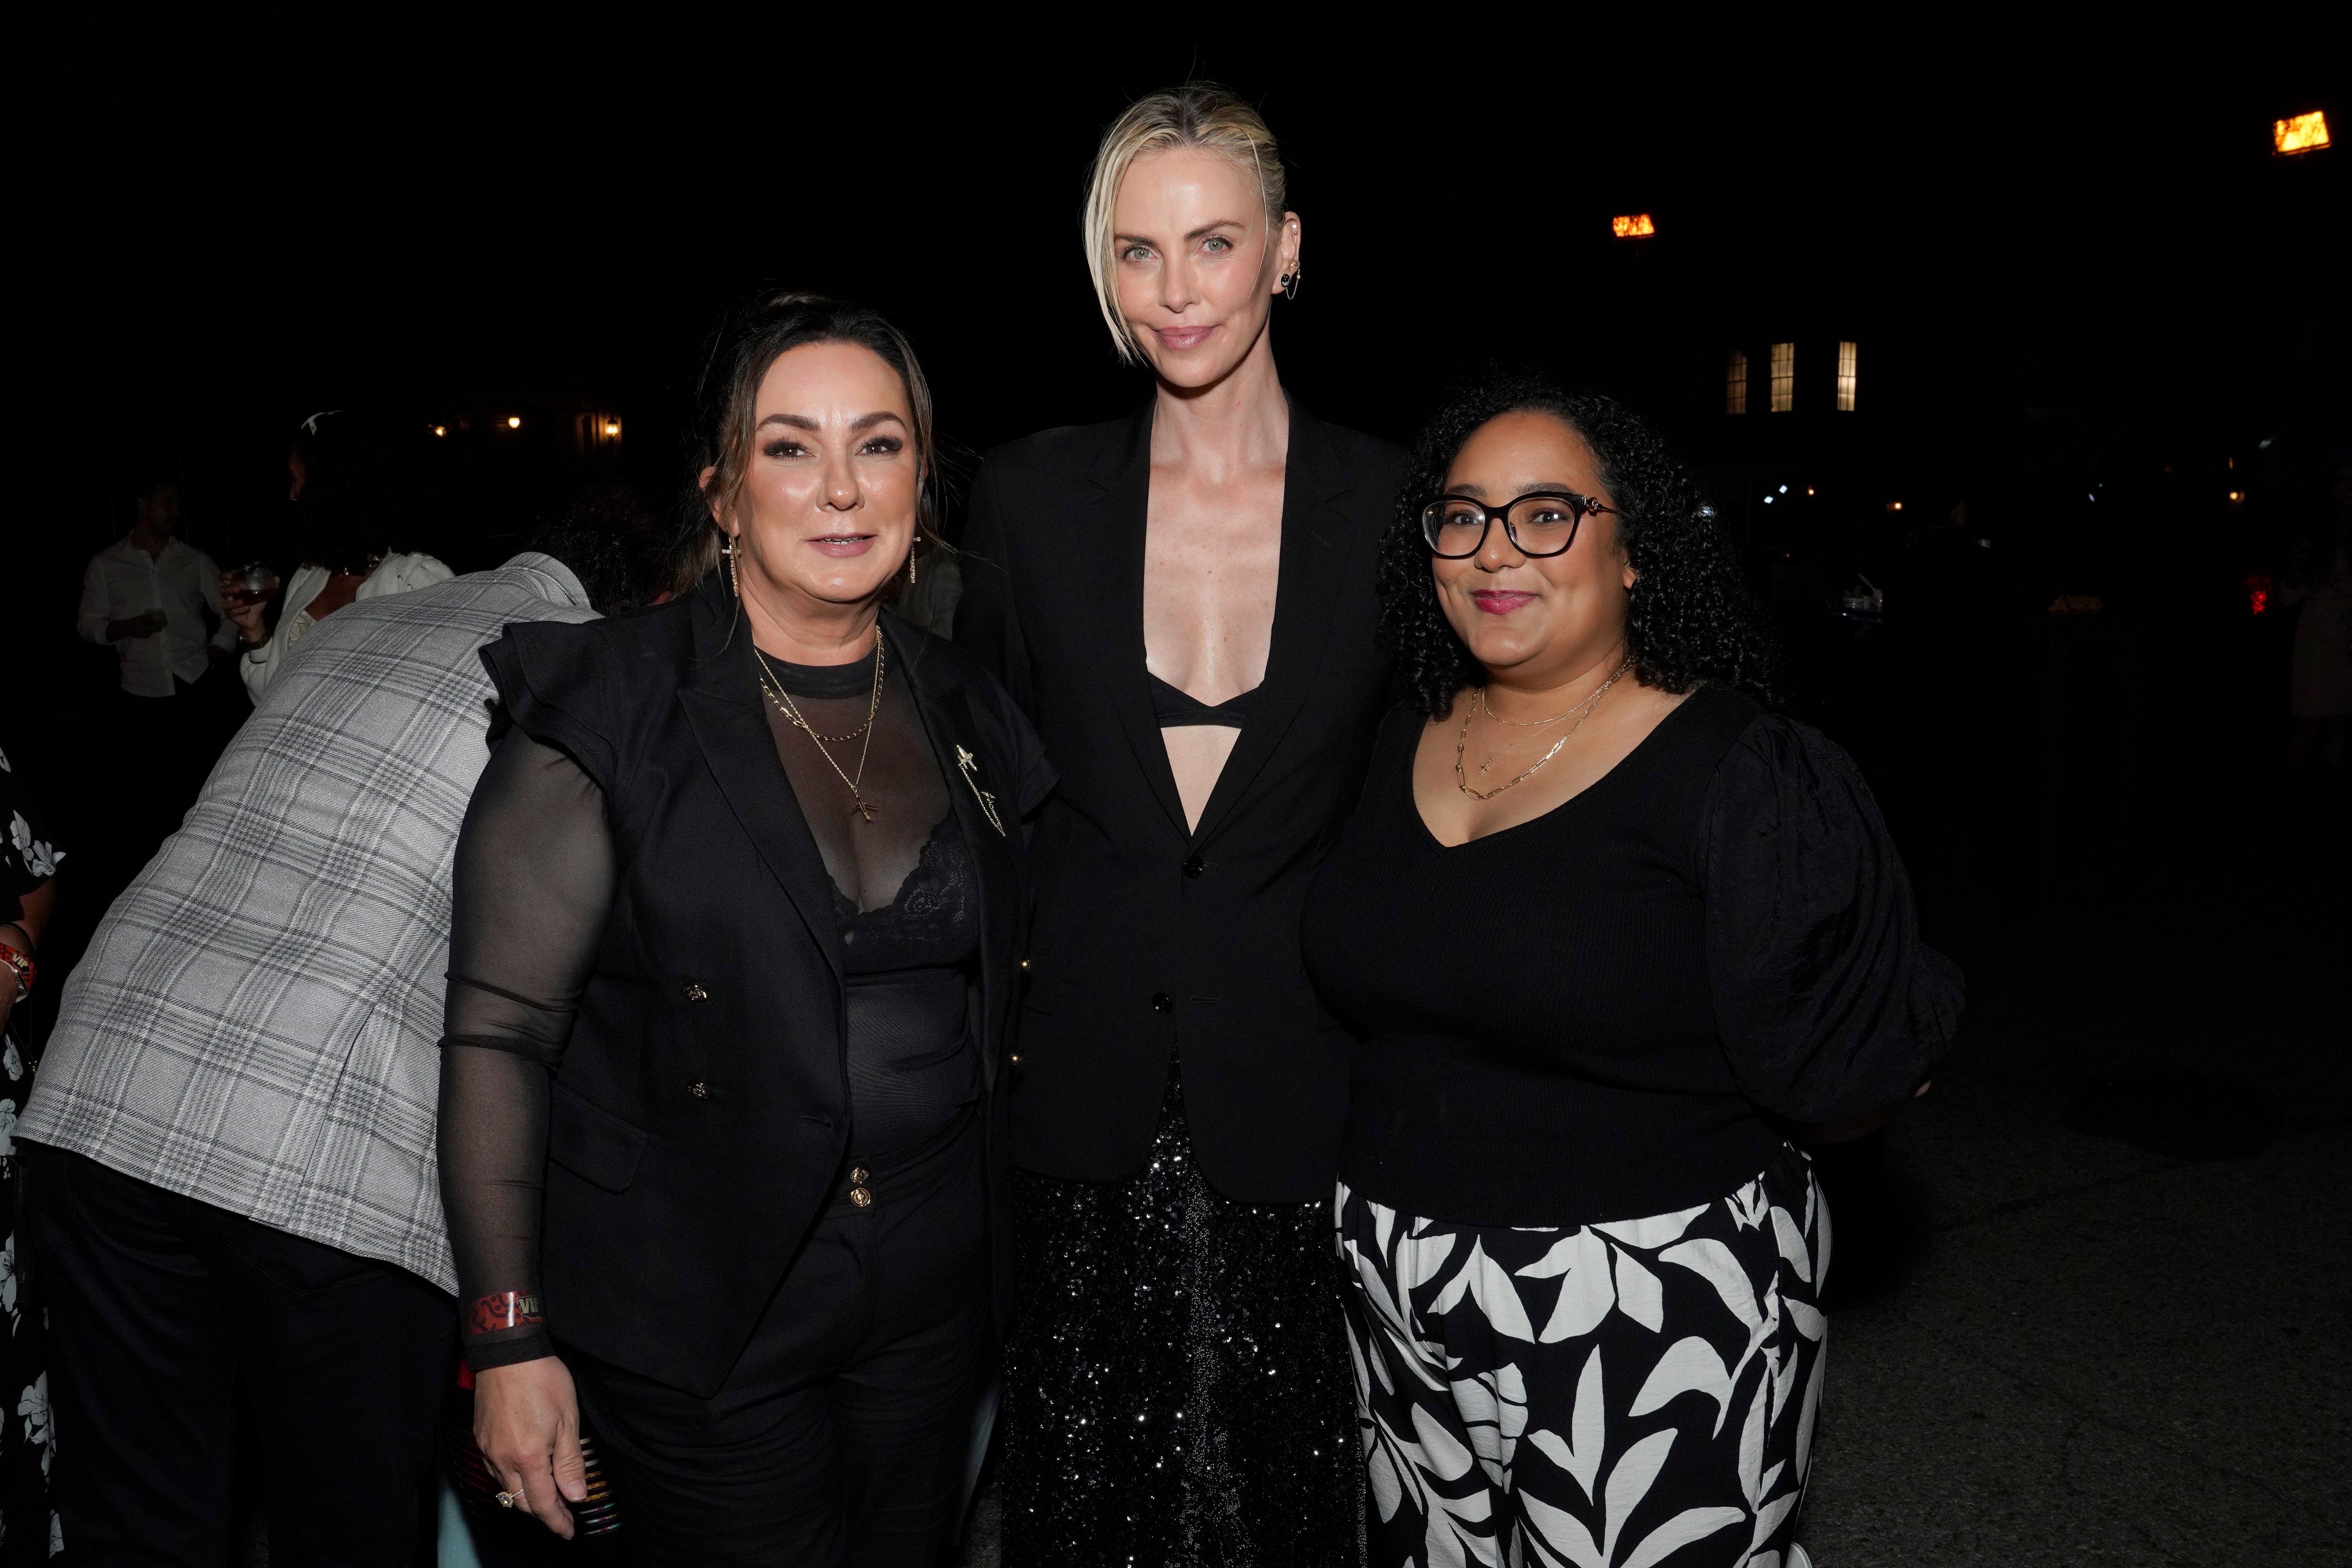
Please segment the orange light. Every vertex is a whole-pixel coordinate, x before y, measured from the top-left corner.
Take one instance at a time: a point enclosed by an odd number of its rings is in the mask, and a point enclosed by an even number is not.
[[[2241,502],[2243,498],[2243,492],[2237,490],[2228,492],[2228,498],[2231,502],[2235,503]]]
[[[2280,155],[2290,155],[2329,147],[2333,143],[2324,111],[2315,110],[2273,122],[2274,153]]]
[[[1892,512],[1898,512],[1903,510],[1903,502],[1896,500],[1888,503],[1886,510]]]
[[[518,416],[511,416],[507,418],[506,424],[509,429],[519,429],[523,420]]]
[[[447,431],[446,426],[443,425],[436,425],[432,427],[434,435],[437,437],[446,437]]]
[[[1656,231],[1650,214],[1640,214],[1616,216],[1612,219],[1612,236],[1621,238],[1652,237]]]
[[[620,434],[621,426],[617,420],[608,420],[604,422],[604,431],[606,436],[616,436]]]

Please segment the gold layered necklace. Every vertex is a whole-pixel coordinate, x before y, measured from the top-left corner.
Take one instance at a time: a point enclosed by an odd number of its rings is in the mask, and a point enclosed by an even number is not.
[[[850,790],[855,809],[870,824],[877,806],[863,795],[861,785],[885,679],[885,642],[877,627],[875,653],[876,673],[868,713],[864,723],[845,735],[827,736],[817,732],[797,708],[762,651],[754,647],[762,690],[788,721],[809,736],[825,760]],[[856,776],[844,770],[825,743],[843,743],[864,737]]]
[[[1556,757],[1630,667],[1630,655],[1588,699],[1560,714],[1546,720],[1517,722],[1499,720],[1493,715],[1483,686],[1476,690],[1475,704],[1465,712],[1458,737],[1454,770],[1460,792],[1477,801],[1490,800],[1528,779]],[[1575,721],[1536,763],[1511,779],[1489,790],[1480,791],[1470,787],[1463,763],[1471,721],[1479,713],[1485,713],[1491,722],[1522,728],[1538,728],[1575,715]],[[1479,770],[1484,774],[1496,760],[1492,753]]]

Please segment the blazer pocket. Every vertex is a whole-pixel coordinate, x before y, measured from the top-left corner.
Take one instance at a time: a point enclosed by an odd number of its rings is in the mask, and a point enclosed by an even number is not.
[[[551,1097],[549,1156],[551,1161],[603,1190],[618,1194],[632,1184],[649,1135],[558,1083]]]
[[[1021,991],[1021,1006],[1025,1011],[1041,1014],[1053,1014],[1064,1004],[1071,988],[1067,979],[1044,969],[1042,966],[1026,971]]]

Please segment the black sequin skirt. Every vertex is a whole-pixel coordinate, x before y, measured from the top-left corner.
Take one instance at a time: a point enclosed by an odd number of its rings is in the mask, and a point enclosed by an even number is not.
[[[1329,1203],[1254,1205],[1219,1196],[1197,1173],[1177,1072],[1172,1069],[1149,1167],[1127,1182],[1097,1184],[1015,1175],[1023,1309],[1005,1358],[1003,1542],[1006,1568],[1354,1568],[1361,1560],[1361,1468],[1356,1443],[1351,1363]]]

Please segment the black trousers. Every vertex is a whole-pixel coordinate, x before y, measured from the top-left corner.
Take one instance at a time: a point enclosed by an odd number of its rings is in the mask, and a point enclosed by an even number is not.
[[[829,1568],[929,1568],[952,1560],[974,1414],[991,1354],[985,1194],[975,1126],[935,1166],[896,1194],[877,1179],[871,1209],[838,1205],[814,1227],[728,1381],[712,1398],[699,1398],[566,1349],[588,1426],[609,1461],[631,1557],[639,1563]]]
[[[299,1564],[406,1564],[431,1562],[436,1421],[455,1357],[455,1311],[451,1298],[404,1270],[294,1237],[115,1172],[77,1153],[26,1144],[26,1226],[50,1319],[51,1397],[58,1437],[54,1498],[72,1561],[112,1565],[222,1563],[229,1552],[240,1403],[249,1409],[261,1444],[272,1568]]]
[[[174,677],[172,696],[146,697],[118,690],[112,788],[118,793],[112,817],[121,843],[110,847],[126,861],[125,875],[136,872],[180,826],[232,734],[251,705],[232,670],[216,663],[194,683]]]

